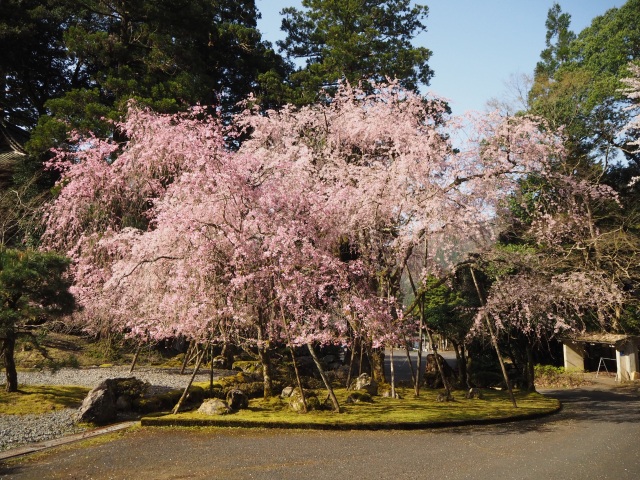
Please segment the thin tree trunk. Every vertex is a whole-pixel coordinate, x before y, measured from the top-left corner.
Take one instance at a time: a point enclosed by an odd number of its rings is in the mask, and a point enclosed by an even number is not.
[[[291,355],[295,373],[296,379],[300,393],[303,405],[303,409],[304,413],[308,413],[308,409],[306,399],[299,372],[295,357],[294,348],[292,344],[290,335],[288,327],[282,306],[280,306],[281,312],[281,316],[283,325],[286,335]]]
[[[407,360],[411,375],[413,384],[415,385],[416,379],[415,371],[414,370],[412,360],[410,356],[410,349],[408,341],[407,341],[405,337],[404,341],[405,349]]]
[[[467,389],[471,388],[468,381],[467,374],[466,362],[465,349],[464,344],[461,344],[456,341],[452,339],[451,342],[454,348],[458,370],[459,381],[460,385],[467,388]]]
[[[190,379],[188,384],[179,400],[172,411],[173,415],[174,414],[178,413],[179,409],[186,398],[188,394],[188,391],[192,384],[197,374],[203,360],[206,354],[206,349],[203,349],[197,361],[192,375]]]
[[[371,347],[368,351],[370,361],[371,369],[371,375],[372,379],[379,383],[386,383],[386,377],[384,369],[384,350],[380,348],[375,348]]]
[[[391,380],[391,396],[392,398],[396,398],[395,386],[395,380],[394,359],[394,349],[392,345],[390,348],[390,374]]]
[[[209,377],[210,381],[209,390],[211,391],[213,390],[214,374],[214,347],[213,342],[210,347],[210,368]]]
[[[265,400],[273,396],[273,391],[272,368],[270,356],[267,343],[264,340],[264,328],[261,322],[258,331],[258,339],[259,343],[258,348],[258,352],[263,369],[263,397]]]
[[[192,354],[192,349],[195,343],[192,339],[189,343],[187,350],[184,357],[180,373],[181,375],[183,374],[190,359],[190,355]]]
[[[444,370],[438,353],[438,349],[435,343],[431,332],[427,326],[426,330],[429,340],[431,344],[432,348],[436,362],[437,367],[441,378],[447,399],[451,398],[451,389],[449,384],[444,373]]]
[[[136,364],[143,345],[143,344],[141,341],[138,345],[131,364],[130,368],[129,373],[132,373],[134,370]]]
[[[492,343],[497,354],[503,375],[513,406],[517,408],[516,402],[511,385],[506,370],[503,358],[498,345],[497,339],[490,320],[487,313],[485,312],[484,316],[490,335]],[[471,274],[477,293],[480,302],[483,307],[485,304],[484,299],[481,293],[475,274],[474,269],[470,267]]]
[[[418,328],[419,336],[417,354],[417,373],[414,377],[414,395],[419,398],[420,386],[420,381],[422,365],[422,356],[423,340],[422,333],[424,326],[424,317],[422,308],[422,304],[420,308],[420,313],[419,326]],[[418,301],[418,293],[410,271],[407,266],[407,271],[410,282],[415,299],[414,301]]]
[[[533,351],[530,344],[528,342],[526,348],[527,360],[526,364],[527,376],[527,390],[531,392],[536,392],[535,381],[535,369]]]
[[[345,388],[350,389],[351,380],[352,374],[355,358],[355,352],[357,341],[357,339],[355,335],[355,331],[354,330],[354,334],[353,347],[351,353],[349,365],[349,369],[348,373]]]
[[[338,401],[325,373],[320,361],[318,357],[312,344],[307,342],[308,349],[314,361],[327,390],[332,403],[334,412],[339,413],[340,411],[340,407]]]
[[[6,337],[3,342],[1,354],[4,358],[4,364],[6,381],[5,390],[7,392],[17,392],[18,388],[17,370],[16,368],[14,356],[16,339],[14,332],[8,331]]]

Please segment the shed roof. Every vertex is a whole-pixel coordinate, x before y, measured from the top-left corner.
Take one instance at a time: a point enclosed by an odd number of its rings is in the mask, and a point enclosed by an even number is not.
[[[640,342],[640,337],[638,336],[624,334],[602,333],[580,333],[573,335],[569,335],[562,338],[564,340],[568,340],[579,343],[593,343],[615,345],[617,346],[622,345],[628,342],[632,342],[636,343]]]

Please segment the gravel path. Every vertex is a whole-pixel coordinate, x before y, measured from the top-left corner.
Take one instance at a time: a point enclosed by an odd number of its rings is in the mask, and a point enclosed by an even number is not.
[[[151,384],[153,389],[184,388],[188,382],[192,372],[183,375],[179,375],[179,370],[164,370],[142,367],[136,369],[131,375],[128,367],[120,367],[73,369],[62,369],[55,372],[47,371],[19,372],[18,379],[20,385],[74,385],[92,388],[108,378],[128,377],[133,376]],[[39,415],[0,415],[0,451],[29,443],[48,440],[73,433],[81,432],[86,429],[74,424],[72,417],[76,409],[63,409]],[[195,381],[200,382],[209,381],[209,372],[204,372],[197,375]],[[227,371],[215,371],[216,377],[227,375]],[[0,389],[4,386],[2,382]]]

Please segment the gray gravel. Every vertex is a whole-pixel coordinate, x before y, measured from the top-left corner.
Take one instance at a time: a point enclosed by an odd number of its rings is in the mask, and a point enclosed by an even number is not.
[[[137,368],[131,375],[128,367],[108,367],[110,368],[61,369],[55,372],[47,371],[19,372],[18,379],[20,385],[75,385],[93,388],[107,378],[128,377],[133,376],[151,384],[153,390],[184,388],[187,384],[192,372],[180,376],[179,370],[164,370],[149,368]],[[72,417],[76,409],[63,409],[39,415],[0,415],[0,451],[30,443],[48,440],[72,433],[78,433],[85,429],[74,424]],[[209,380],[209,372],[204,372],[197,375],[195,381],[201,382]],[[224,371],[216,371],[216,377],[228,374]],[[0,387],[5,387],[3,382]]]

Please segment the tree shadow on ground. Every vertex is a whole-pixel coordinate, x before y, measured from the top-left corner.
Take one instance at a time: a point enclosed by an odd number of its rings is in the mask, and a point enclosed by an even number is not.
[[[608,388],[595,388],[591,387],[561,390],[546,390],[544,395],[560,400],[562,408],[559,412],[543,418],[489,425],[471,426],[444,429],[443,431],[464,434],[507,434],[537,432],[549,432],[566,422],[571,422],[579,424],[583,422],[598,422],[619,424],[624,423],[640,424],[640,395],[632,389]]]

